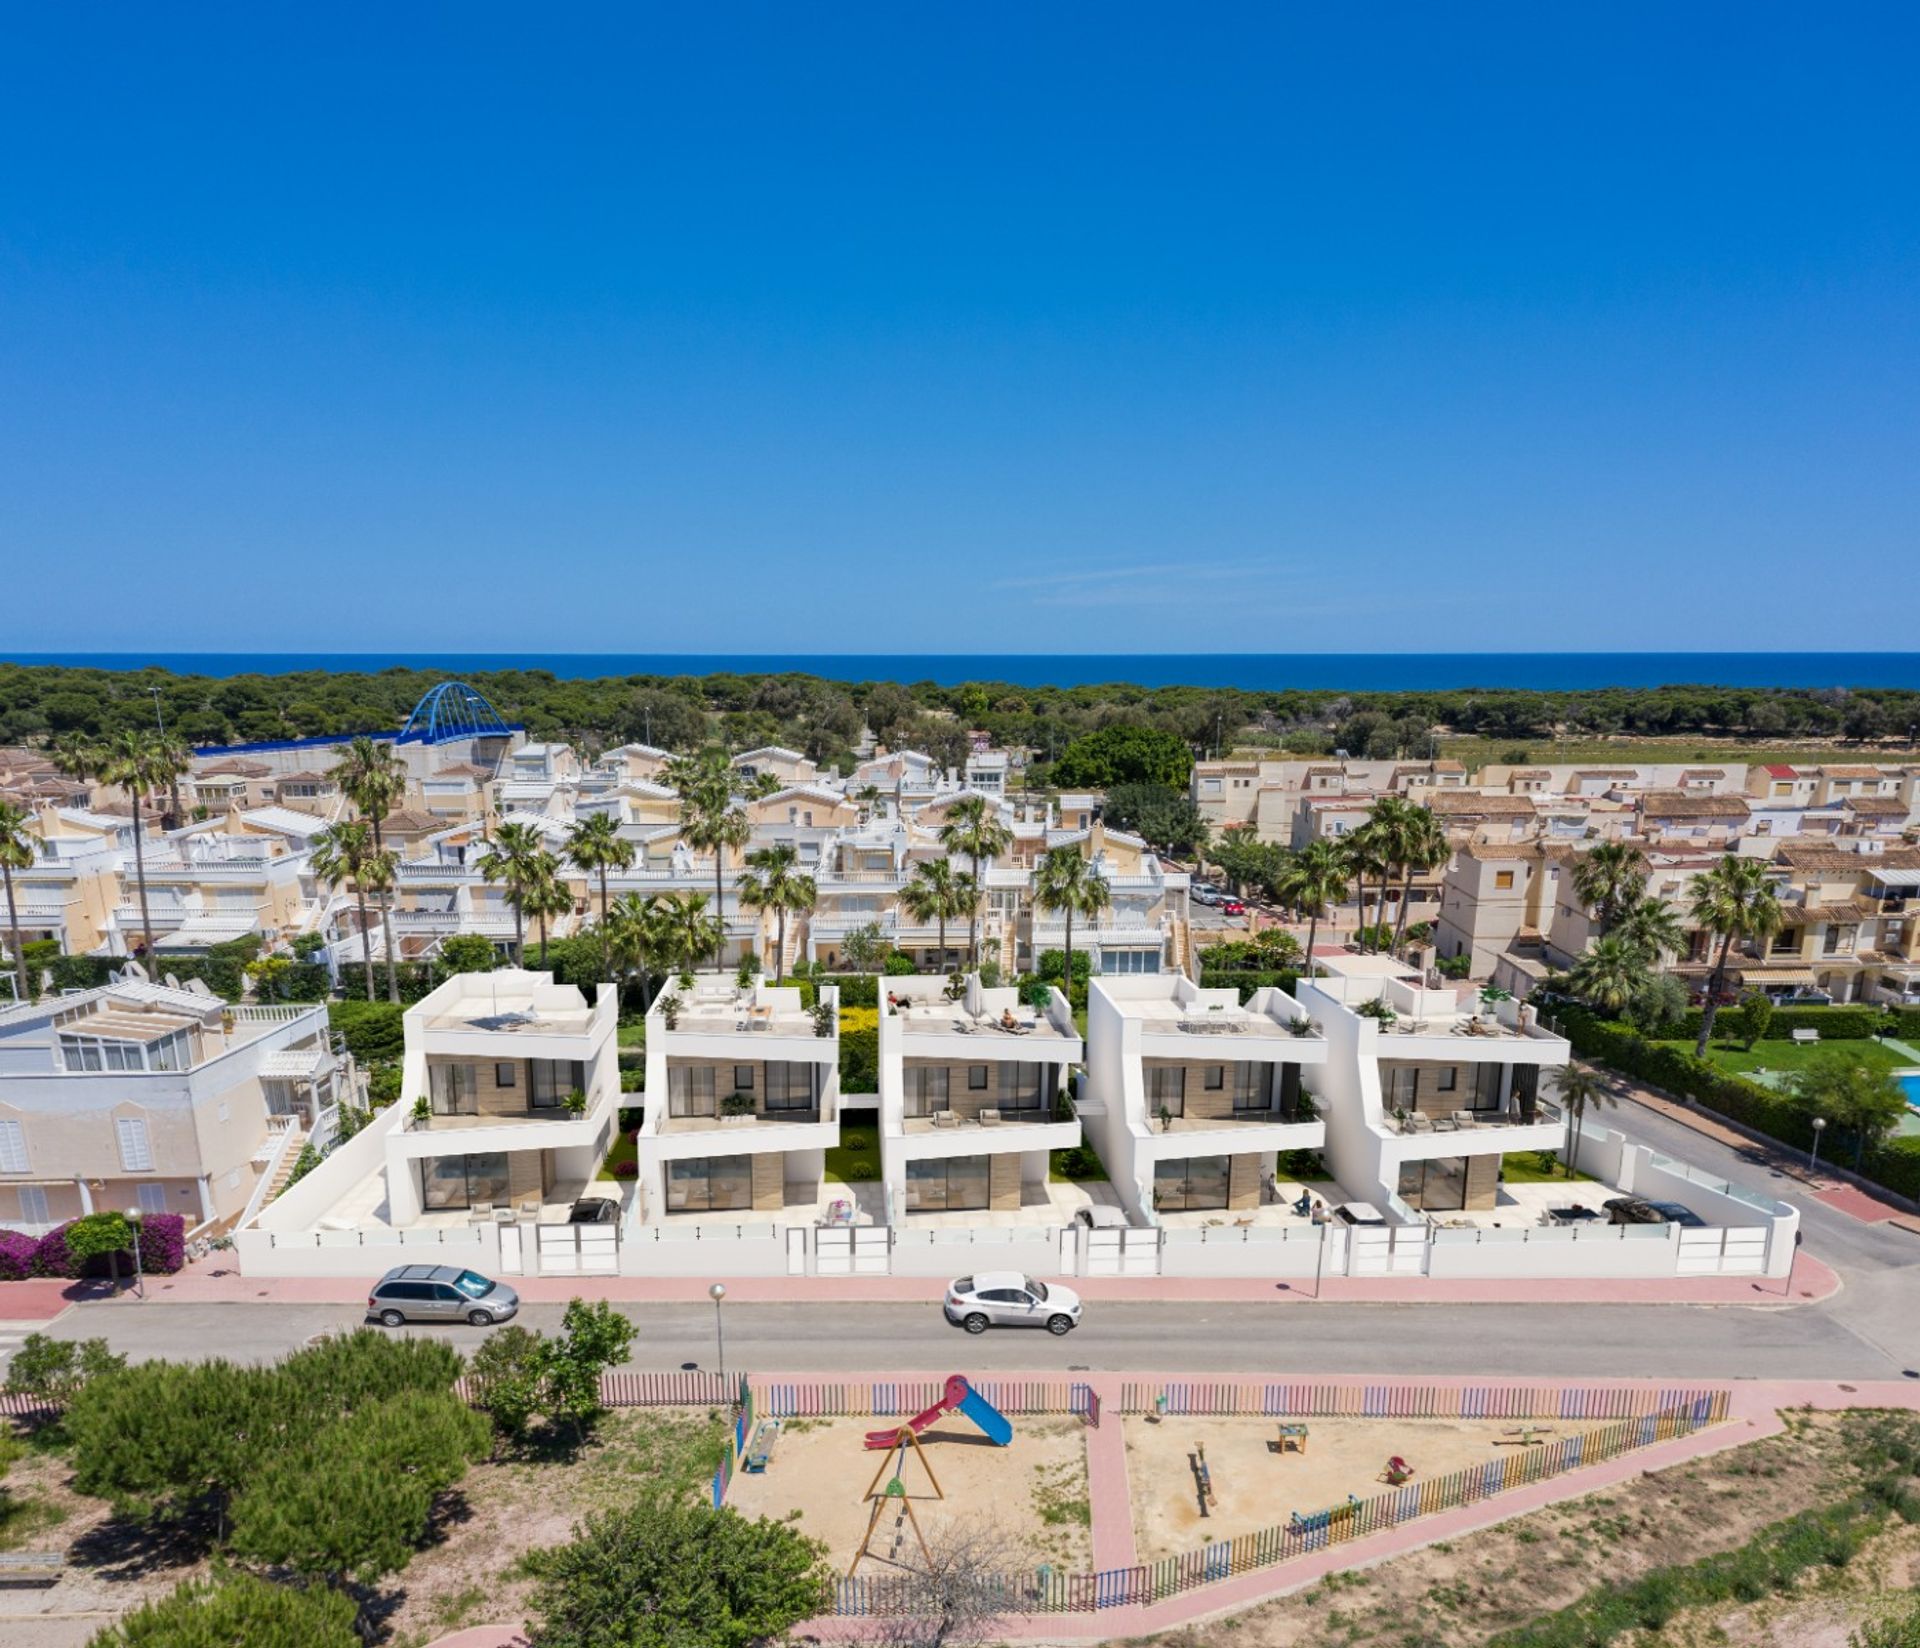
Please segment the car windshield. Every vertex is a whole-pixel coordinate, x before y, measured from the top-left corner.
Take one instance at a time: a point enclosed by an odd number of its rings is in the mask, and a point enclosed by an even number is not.
[[[1045,1301],[1049,1296],[1048,1291],[1044,1284],[1031,1278],[1024,1278],[1024,1287],[1032,1296],[1041,1301]]]
[[[494,1291],[496,1284],[480,1275],[470,1271],[462,1271],[456,1279],[454,1284],[459,1291],[471,1298],[477,1299],[482,1298]]]

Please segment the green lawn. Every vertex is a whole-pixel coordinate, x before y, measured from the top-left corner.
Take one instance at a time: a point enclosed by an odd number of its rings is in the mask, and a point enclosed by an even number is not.
[[[1049,1179],[1056,1183],[1079,1182],[1108,1182],[1109,1178],[1096,1150],[1092,1146],[1083,1145],[1069,1149],[1051,1151],[1049,1157]]]
[[[1591,1176],[1576,1170],[1569,1182],[1564,1165],[1551,1152],[1525,1152],[1503,1155],[1502,1162],[1504,1181],[1508,1184],[1526,1184],[1591,1181]]]
[[[597,1175],[600,1180],[616,1180],[615,1166],[621,1164],[634,1164],[637,1158],[635,1136],[621,1128],[617,1132]]]
[[[645,1019],[637,1019],[630,1022],[621,1023],[617,1029],[617,1043],[620,1048],[643,1048],[645,1044]]]
[[[824,1173],[825,1180],[838,1183],[875,1182],[882,1178],[878,1120],[850,1119],[843,1115],[840,1125],[840,1142],[826,1151]]]
[[[1812,1059],[1823,1052],[1843,1050],[1867,1068],[1889,1070],[1911,1067],[1913,1060],[1873,1040],[1842,1040],[1806,1043],[1770,1039],[1757,1042],[1751,1050],[1740,1044],[1717,1041],[1709,1046],[1708,1057],[1713,1063],[1730,1072],[1749,1076],[1757,1071],[1792,1072],[1805,1068]],[[1693,1051],[1692,1041],[1668,1041],[1661,1044],[1690,1055]]]

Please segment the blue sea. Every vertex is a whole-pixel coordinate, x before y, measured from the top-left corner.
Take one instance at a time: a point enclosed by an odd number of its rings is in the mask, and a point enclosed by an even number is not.
[[[1297,689],[1396,691],[1515,688],[1547,691],[1687,685],[1808,688],[1893,687],[1920,689],[1920,652],[1896,653],[1494,653],[1372,654],[754,655],[563,653],[285,653],[81,653],[13,655],[7,662],[130,670],[154,666],[178,673],[221,677],[317,670],[364,672],[398,667],[454,676],[501,670],[539,670],[567,680],[632,675],[803,673],[837,681],[933,682],[947,687],[975,680],[1058,687],[1126,683],[1148,686],[1234,687],[1254,691]]]

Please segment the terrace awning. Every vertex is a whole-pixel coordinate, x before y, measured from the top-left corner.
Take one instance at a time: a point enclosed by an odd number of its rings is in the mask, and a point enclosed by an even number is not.
[[[1743,980],[1775,984],[1811,985],[1816,982],[1816,975],[1813,970],[1805,968],[1786,968],[1776,969],[1759,966],[1751,966],[1740,969]]]

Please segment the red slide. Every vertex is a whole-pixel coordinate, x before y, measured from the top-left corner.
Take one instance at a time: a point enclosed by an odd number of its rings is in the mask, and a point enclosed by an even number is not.
[[[907,1420],[904,1425],[867,1433],[865,1444],[867,1449],[874,1450],[893,1447],[898,1443],[900,1430],[908,1429],[917,1435],[940,1418],[959,1409],[971,1393],[969,1382],[964,1376],[956,1374],[947,1379],[941,1399],[920,1413]]]

